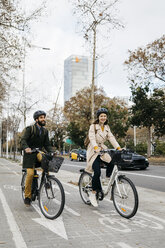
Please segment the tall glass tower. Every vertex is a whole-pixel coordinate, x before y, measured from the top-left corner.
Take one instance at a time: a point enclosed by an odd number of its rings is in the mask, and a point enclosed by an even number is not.
[[[71,56],[67,58],[64,62],[64,103],[77,93],[76,92],[85,87],[89,87],[91,85],[92,79],[92,61],[90,58],[90,57],[85,56],[71,55]]]

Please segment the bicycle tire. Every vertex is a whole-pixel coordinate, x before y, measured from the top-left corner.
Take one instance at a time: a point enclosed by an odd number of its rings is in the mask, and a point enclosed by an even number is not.
[[[115,208],[119,214],[123,217],[128,219],[133,217],[136,213],[138,208],[139,199],[138,201],[138,194],[134,184],[133,183],[130,179],[124,176],[119,176],[118,179],[118,186],[120,190],[122,197],[119,194],[119,192],[115,181],[112,187],[112,198]]]
[[[42,183],[39,192],[39,206],[44,216],[49,219],[55,219],[60,216],[64,208],[65,202],[65,195],[63,187],[61,183],[57,178],[53,177],[49,177],[47,183],[46,183],[45,179]],[[47,188],[48,186],[46,185],[48,182],[49,184],[49,188]],[[59,208],[56,207],[59,206]]]
[[[23,202],[25,198],[25,182],[27,173],[25,171],[22,176],[21,184],[22,196]]]
[[[85,172],[84,172],[80,175],[79,182],[79,189],[80,195],[84,203],[88,205],[91,205],[91,203],[89,199],[89,191],[93,190],[92,189],[92,177],[89,173]]]

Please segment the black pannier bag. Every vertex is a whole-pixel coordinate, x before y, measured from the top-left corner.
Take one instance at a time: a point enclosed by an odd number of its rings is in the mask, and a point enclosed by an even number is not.
[[[48,172],[48,171],[57,173],[61,166],[63,162],[64,158],[59,156],[52,156],[45,154],[46,155],[42,155],[41,166],[42,169]]]

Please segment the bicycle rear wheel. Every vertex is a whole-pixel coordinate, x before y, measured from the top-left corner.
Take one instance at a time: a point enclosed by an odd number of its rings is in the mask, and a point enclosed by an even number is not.
[[[129,218],[133,217],[136,213],[138,208],[138,196],[137,191],[132,181],[128,178],[124,176],[119,176],[117,180],[117,184],[115,181],[112,187],[112,199],[115,207],[117,211],[122,217]]]
[[[92,176],[89,174],[85,172],[83,172],[80,177],[79,182],[79,189],[80,195],[84,203],[88,205],[91,205],[89,198],[89,193],[92,189]]]
[[[47,181],[47,182],[44,180],[41,185],[39,195],[39,204],[41,211],[46,218],[50,219],[54,219],[58,217],[62,212],[64,208],[65,202],[65,195],[63,187],[61,183],[57,178],[53,177],[49,177]]]

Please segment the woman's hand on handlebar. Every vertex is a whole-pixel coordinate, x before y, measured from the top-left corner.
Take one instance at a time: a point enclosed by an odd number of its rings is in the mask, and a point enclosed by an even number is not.
[[[95,146],[94,148],[94,152],[97,153],[99,153],[101,151],[101,147],[99,147]]]

